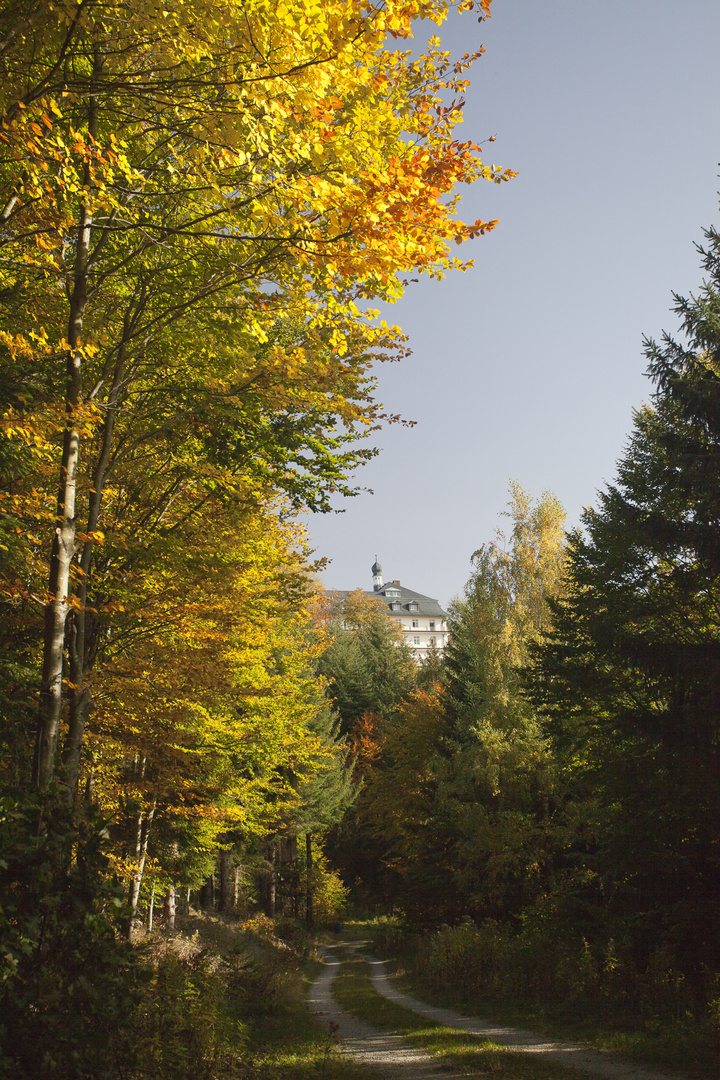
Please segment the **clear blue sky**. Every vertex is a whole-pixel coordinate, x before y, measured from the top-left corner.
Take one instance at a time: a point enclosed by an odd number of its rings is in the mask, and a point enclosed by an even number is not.
[[[605,482],[611,480],[631,426],[633,409],[650,396],[641,338],[676,329],[671,292],[689,293],[698,287],[702,277],[694,242],[702,240],[702,227],[717,223],[720,149],[720,5],[716,0],[493,0],[492,19],[479,25],[473,15],[456,16],[440,31],[444,45],[458,55],[484,44],[487,52],[474,68],[462,137],[480,141],[497,134],[483,157],[520,173],[509,185],[479,184],[463,193],[463,217],[500,218],[498,229],[463,249],[477,264],[466,274],[417,285],[385,317],[406,329],[415,355],[401,365],[381,365],[379,396],[389,410],[418,421],[414,429],[392,428],[380,434],[381,456],[358,473],[357,480],[375,492],[337,503],[345,513],[311,517],[308,524],[317,554],[333,560],[322,578],[330,588],[371,587],[370,567],[377,553],[386,576],[446,603],[465,586],[472,552],[502,525],[509,477],[536,494],[548,488],[560,495],[572,525]]]

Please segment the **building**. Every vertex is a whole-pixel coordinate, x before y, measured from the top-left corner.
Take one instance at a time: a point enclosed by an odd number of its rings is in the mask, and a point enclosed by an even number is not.
[[[449,637],[448,628],[448,614],[440,606],[438,601],[402,586],[399,580],[394,580],[384,584],[382,577],[382,568],[376,559],[372,567],[373,583],[373,594],[386,604],[389,616],[398,621],[403,631],[405,644],[409,646],[418,661],[423,660],[433,648],[439,653],[443,653]]]
[[[433,649],[442,655],[449,639],[448,624],[448,613],[441,608],[438,601],[402,586],[399,580],[390,581],[384,584],[382,578],[382,568],[376,559],[371,571],[373,576],[373,590],[368,593],[386,605],[388,615],[398,622],[403,632],[404,642],[411,650],[417,663],[424,660]],[[348,595],[347,591],[339,591],[332,594],[341,598]]]

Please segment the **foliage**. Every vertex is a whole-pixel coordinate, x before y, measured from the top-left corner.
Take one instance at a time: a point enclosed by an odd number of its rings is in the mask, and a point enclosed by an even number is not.
[[[304,832],[323,832],[340,821],[357,796],[357,788],[353,781],[354,761],[350,756],[346,741],[339,733],[339,719],[329,706],[325,704],[308,722],[308,728],[319,740],[324,757],[316,762],[314,771],[302,780],[297,791],[300,805],[294,811],[295,827]]]
[[[535,503],[516,481],[511,483],[508,515],[513,527],[509,538],[499,531],[495,541],[478,549],[471,558],[474,568],[463,598],[453,604],[451,641],[446,653],[447,674],[443,698],[446,711],[458,739],[463,740],[483,728],[508,732],[522,722],[523,700],[520,691],[520,670],[527,664],[529,646],[549,627],[550,615],[549,600],[559,594],[564,557],[564,511],[553,493],[547,492]]]
[[[6,999],[47,1029],[21,1053],[42,1055],[48,1077],[110,1071],[118,1064],[135,970],[116,937],[119,913],[130,936],[149,881],[172,897],[176,886],[196,886],[230,846],[290,829],[327,827],[350,801],[349,768],[316,679],[317,644],[308,633],[309,551],[292,518],[299,508],[326,511],[334,493],[353,494],[350,473],[373,454],[359,441],[388,418],[375,398],[374,363],[406,354],[404,334],[380,320],[372,303],[397,300],[414,272],[436,277],[465,266],[454,248],[496,224],[459,218],[457,184],[508,179],[511,172],[482,164],[479,147],[454,138],[472,55],[453,63],[435,37],[417,58],[398,47],[418,19],[441,24],[449,6],[436,0],[306,3],[122,3],[13,0],[0,14],[0,395],[1,782],[25,824],[9,830],[10,893],[2,930],[16,967],[6,982]],[[215,1000],[214,974],[203,966],[181,971],[168,960],[154,982],[178,1054],[148,1048],[148,1073],[182,1076],[195,1056],[207,1071],[219,1067],[210,1031],[186,1022],[201,997]],[[404,675],[398,664],[386,709],[404,696]],[[30,828],[28,791],[38,792]],[[375,679],[380,688],[400,654]],[[98,1033],[85,1036],[93,1013]]]
[[[417,671],[410,650],[404,643],[398,626],[388,615],[384,605],[371,595],[357,590],[340,599],[332,598],[329,605],[326,632],[329,642],[319,660],[319,670],[328,681],[328,689],[354,759],[354,771],[358,792],[355,802],[340,824],[330,833],[328,851],[332,862],[350,887],[355,903],[383,906],[391,903],[393,885],[385,867],[385,842],[372,825],[374,800],[371,778],[382,764],[385,741],[397,721],[398,710],[409,700],[416,687]]]
[[[606,488],[564,548],[558,502],[546,496],[535,507],[517,487],[513,489],[511,539],[480,548],[465,596],[453,608],[453,631],[439,700],[416,701],[398,714],[399,723],[382,746],[387,768],[371,778],[377,798],[376,828],[391,844],[395,865],[402,871],[402,906],[416,924],[454,923],[413,939],[406,956],[416,979],[438,993],[450,987],[470,1002],[526,1003],[566,1017],[601,1016],[614,1024],[630,1022],[650,1034],[669,1031],[674,1042],[710,1057],[717,1045],[718,925],[718,746],[717,556],[720,365],[720,235],[711,229],[703,256],[707,279],[698,296],[675,302],[686,340],[646,344],[656,390],[652,406],[640,410],[615,483]]]
[[[61,803],[41,806],[37,799],[22,801],[3,799],[0,835],[0,935],[3,942],[0,999],[0,1064],[3,1074],[29,1080],[73,1080],[78,1076],[107,1077],[132,1059],[132,1013],[140,997],[145,977],[137,955],[118,939],[118,918],[124,907],[122,896],[107,877],[107,860],[102,853],[104,821],[88,812],[77,826]],[[40,813],[49,824],[38,832]]]
[[[313,922],[326,923],[335,918],[345,909],[348,900],[349,890],[336,870],[332,868],[327,857],[319,845],[313,844],[311,875],[309,883],[307,869],[306,848],[304,843],[298,843],[297,857],[283,869],[282,880],[282,891],[290,902],[297,896],[297,917],[307,923],[307,898],[309,889],[312,889],[312,910]],[[294,910],[288,902],[286,908],[289,914]],[[279,932],[284,933],[281,925]]]
[[[633,946],[639,968],[644,968],[656,943],[666,950],[673,966],[691,980],[699,1009],[720,969],[714,901],[720,882],[716,844],[719,828],[717,691],[718,681],[716,468],[720,435],[717,422],[720,352],[717,313],[720,308],[719,238],[711,230],[703,262],[709,277],[698,298],[676,300],[687,344],[681,345],[666,336],[662,346],[647,342],[650,372],[656,383],[654,407],[639,411],[626,453],[618,465],[618,481],[601,494],[598,508],[584,515],[585,534],[575,533],[570,546],[570,590],[558,607],[555,630],[538,655],[536,697],[546,711],[555,740],[575,754],[580,781],[589,774],[599,793],[603,821],[592,865],[600,872],[607,904]]]
[[[522,692],[521,673],[527,662],[529,646],[549,623],[548,601],[559,590],[563,561],[562,508],[549,492],[535,503],[517,483],[511,485],[510,516],[514,525],[509,541],[502,534],[473,555],[474,570],[463,599],[452,604],[451,629],[439,691],[419,693],[397,712],[383,743],[381,759],[368,780],[366,800],[374,831],[387,845],[382,857],[399,877],[395,893],[406,913],[421,924],[457,919],[464,914],[508,916],[518,912],[537,890],[551,860],[555,842],[549,821],[551,800],[555,794],[554,766],[537,718]]]
[[[227,976],[217,958],[204,952],[184,958],[168,950],[155,964],[150,985],[136,1017],[137,1076],[143,1080],[188,1080],[192,1077],[213,1078],[221,1068],[226,1076],[239,1075],[245,1040],[244,1026],[238,1015],[237,1005],[231,994],[235,980]]]
[[[399,348],[403,336],[357,308],[357,298],[400,296],[403,274],[415,270],[436,275],[459,263],[449,248],[493,224],[457,220],[453,185],[481,177],[501,181],[508,174],[481,165],[478,148],[451,137],[462,108],[442,103],[444,92],[461,92],[470,57],[453,67],[434,38],[420,59],[383,47],[387,36],[406,37],[413,18],[443,19],[446,8],[423,0],[375,7],[337,2],[307,11],[302,5],[230,4],[219,16],[196,4],[113,7],[90,0],[81,7],[5,10],[0,181],[5,249],[0,295],[5,311],[2,347],[9,396],[8,435],[47,449],[44,471],[8,491],[7,508],[17,548],[6,576],[8,595],[44,607],[43,666],[35,776],[42,789],[56,774],[62,712],[70,709],[62,776],[72,795],[77,787],[96,632],[92,615],[100,548],[111,528],[120,542],[167,535],[166,514],[182,494],[189,514],[209,511],[221,493],[254,505],[281,489],[295,505],[327,510],[329,493],[349,490],[345,477],[369,452],[346,448],[382,418],[372,395],[371,362]],[[105,573],[100,592],[111,603],[119,584]],[[31,590],[18,570],[30,559],[36,583]]]
[[[396,707],[409,696],[415,686],[416,672],[410,649],[404,644],[401,630],[388,615],[384,605],[371,595],[358,589],[339,600],[331,600],[327,630],[329,643],[319,659],[319,670],[329,681],[329,692],[341,721],[343,734],[355,733],[364,715],[371,714],[378,716],[383,727],[388,725]]]
[[[284,1017],[295,1003],[301,961],[305,958],[305,943],[262,916],[242,922],[224,920],[216,915],[191,919],[184,932],[172,939],[152,939],[145,950],[151,973],[134,1013],[135,1074],[141,1080],[170,1077],[176,1080],[189,1080],[193,1077],[254,1077],[253,1031],[258,1024]]]

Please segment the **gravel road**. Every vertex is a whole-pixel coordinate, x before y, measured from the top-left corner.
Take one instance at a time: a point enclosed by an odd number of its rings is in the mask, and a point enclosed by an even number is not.
[[[576,1044],[548,1040],[529,1031],[491,1024],[477,1017],[467,1016],[450,1009],[435,1007],[400,992],[390,983],[385,970],[385,962],[360,953],[369,962],[373,985],[377,992],[396,1004],[440,1024],[512,1048],[518,1052],[543,1055],[548,1062],[612,1080],[682,1080],[677,1075],[661,1072]],[[360,1021],[340,1007],[332,996],[331,983],[342,962],[327,947],[323,957],[326,968],[312,984],[310,999],[311,1008],[325,1020],[337,1034],[340,1052],[391,1075],[399,1073],[414,1079],[458,1080],[462,1074],[450,1071],[431,1055],[409,1048],[400,1036],[383,1033]],[[341,947],[357,949],[364,943],[340,943]]]

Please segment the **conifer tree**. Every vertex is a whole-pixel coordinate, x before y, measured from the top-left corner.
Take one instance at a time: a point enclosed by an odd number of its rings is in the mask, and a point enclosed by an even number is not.
[[[356,902],[380,909],[392,904],[394,877],[387,869],[387,844],[372,826],[370,774],[383,766],[383,746],[388,733],[396,722],[399,708],[409,700],[416,686],[417,672],[410,650],[403,642],[401,632],[377,598],[356,589],[331,609],[328,630],[330,642],[320,659],[319,670],[328,681],[328,691],[340,719],[340,730],[349,737],[350,747],[357,757],[356,778],[363,786],[354,805],[329,838],[329,850],[332,861],[339,869],[347,885],[353,888]]]
[[[319,670],[329,681],[329,691],[341,721],[341,730],[347,734],[354,730],[363,716],[370,713],[379,717],[382,724],[389,723],[395,709],[403,701],[408,699],[416,684],[417,673],[409,648],[403,643],[401,631],[388,615],[382,602],[360,590],[355,590],[333,611],[329,626],[330,643],[320,659]]]
[[[720,966],[717,901],[720,882],[720,648],[720,235],[709,229],[702,254],[707,280],[695,298],[675,298],[685,340],[646,341],[649,370],[656,387],[653,404],[638,411],[629,445],[618,466],[617,480],[600,495],[597,509],[587,510],[569,545],[569,591],[557,604],[554,628],[539,652],[531,689],[557,745],[572,761],[576,786],[591,782],[601,797],[596,848],[583,856],[602,882],[602,897],[617,933],[621,926],[640,964],[647,963],[653,946],[667,949],[676,964],[692,978],[701,997],[710,972]]]
[[[359,788],[353,782],[353,760],[349,757],[345,739],[339,735],[339,719],[328,706],[319,710],[307,726],[319,739],[326,756],[314,773],[298,789],[301,807],[296,819],[296,825],[305,835],[306,905],[306,924],[310,930],[314,925],[313,901],[314,895],[313,860],[313,839],[318,833],[322,836],[333,826],[338,824],[357,796]]]

